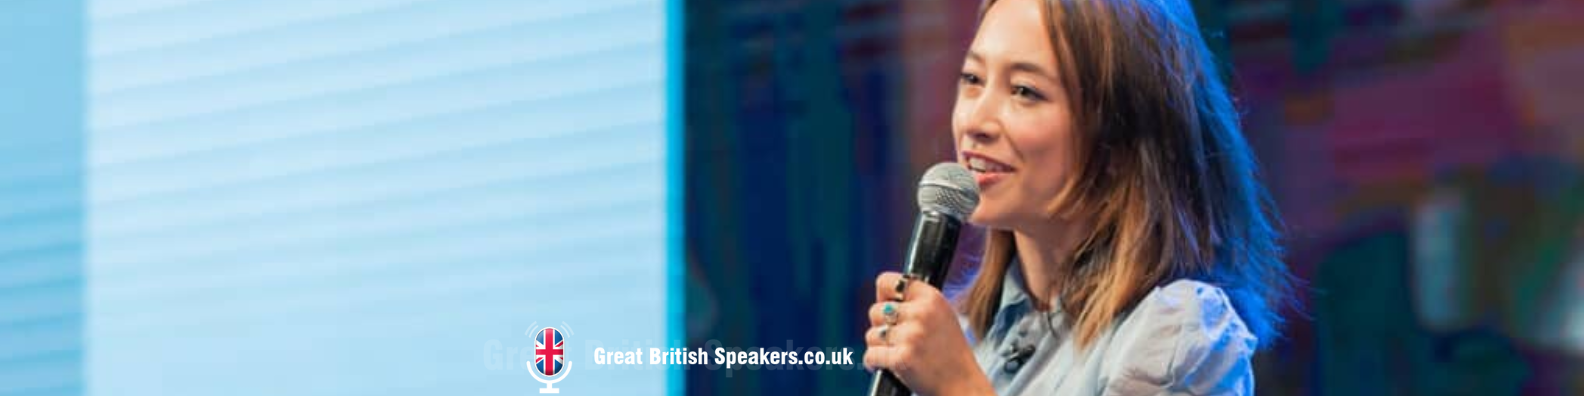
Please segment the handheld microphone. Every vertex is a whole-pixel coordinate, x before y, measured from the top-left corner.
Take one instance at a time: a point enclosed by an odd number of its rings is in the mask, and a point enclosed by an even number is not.
[[[965,168],[955,163],[941,163],[933,166],[926,172],[920,181],[917,196],[920,212],[915,223],[906,258],[905,275],[924,281],[937,288],[941,287],[947,275],[964,219],[973,212],[978,203],[979,189],[971,173]],[[888,370],[882,369],[876,372],[869,391],[870,396],[896,396],[909,395],[913,392]]]

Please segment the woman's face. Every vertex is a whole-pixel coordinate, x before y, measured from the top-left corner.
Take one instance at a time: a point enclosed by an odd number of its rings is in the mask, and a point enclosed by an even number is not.
[[[1015,230],[1047,222],[1049,207],[1068,176],[1072,146],[1073,122],[1058,72],[1055,54],[1042,17],[1040,0],[1000,0],[988,10],[972,43],[962,69],[952,125],[959,163],[972,170],[981,190],[980,203],[969,221],[988,227]]]

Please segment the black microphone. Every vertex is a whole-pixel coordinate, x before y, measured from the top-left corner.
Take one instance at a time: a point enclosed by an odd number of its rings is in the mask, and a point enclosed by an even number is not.
[[[937,288],[942,286],[949,269],[964,220],[978,204],[978,187],[971,173],[960,165],[953,163],[941,163],[933,166],[925,173],[920,182],[917,195],[920,212],[915,223],[907,254],[904,274],[917,280],[922,280]],[[909,395],[913,392],[888,370],[882,369],[875,373],[869,394],[873,396],[894,396]]]

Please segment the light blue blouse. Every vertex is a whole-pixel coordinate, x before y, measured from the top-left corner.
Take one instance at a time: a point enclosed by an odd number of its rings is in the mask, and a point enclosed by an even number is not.
[[[1229,298],[1220,288],[1198,281],[1183,279],[1154,289],[1130,312],[1121,317],[1085,351],[1078,350],[1070,325],[1065,321],[1057,303],[1051,312],[1034,312],[1018,263],[1012,262],[1007,272],[1000,309],[987,336],[973,346],[978,362],[999,395],[1254,395],[1254,378],[1250,361],[1258,342],[1232,308]]]

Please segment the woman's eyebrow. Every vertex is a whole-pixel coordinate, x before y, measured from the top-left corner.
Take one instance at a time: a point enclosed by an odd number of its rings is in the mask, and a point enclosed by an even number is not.
[[[1039,64],[1034,62],[1024,61],[1014,61],[1010,66],[1010,70],[1017,72],[1024,72],[1038,75],[1055,81],[1058,77],[1051,71]],[[983,55],[973,50],[969,50],[966,57],[969,60],[975,63],[983,64],[985,59]]]
[[[1015,62],[1011,65],[1011,70],[1016,71],[1020,71],[1037,75],[1053,80],[1056,80],[1056,75],[1040,65],[1032,62],[1021,61]]]

